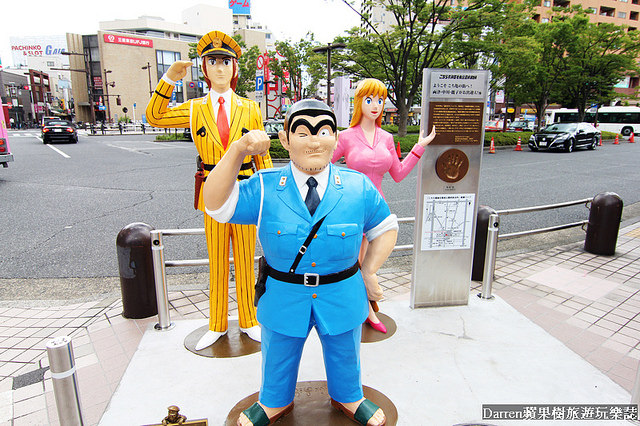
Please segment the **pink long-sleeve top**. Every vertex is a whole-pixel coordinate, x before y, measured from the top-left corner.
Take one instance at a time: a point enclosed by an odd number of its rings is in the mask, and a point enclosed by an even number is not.
[[[410,153],[401,162],[398,158],[394,145],[393,136],[381,128],[376,127],[373,145],[369,145],[360,124],[339,133],[338,144],[331,161],[334,163],[344,156],[348,168],[361,172],[368,176],[379,191],[384,196],[381,187],[382,179],[385,173],[388,172],[397,183],[406,177],[417,163],[424,152],[424,148],[417,144],[412,149]]]

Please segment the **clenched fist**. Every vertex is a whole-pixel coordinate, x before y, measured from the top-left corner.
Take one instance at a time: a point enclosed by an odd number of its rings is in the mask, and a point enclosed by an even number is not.
[[[243,155],[267,155],[271,142],[269,137],[265,131],[261,130],[251,130],[234,143],[233,145],[240,149]]]

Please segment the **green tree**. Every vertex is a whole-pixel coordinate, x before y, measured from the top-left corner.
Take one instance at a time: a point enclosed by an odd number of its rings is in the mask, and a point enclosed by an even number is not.
[[[285,74],[288,73],[288,82],[287,91],[283,95],[294,101],[310,96],[310,92],[315,92],[320,79],[319,75],[322,69],[319,63],[319,55],[314,53],[312,49],[318,45],[312,33],[308,33],[305,37],[295,43],[288,40],[276,42],[276,51],[269,52],[269,70],[281,81],[285,81]]]
[[[553,93],[560,84],[560,78],[566,68],[565,53],[566,47],[572,38],[572,30],[570,25],[563,21],[554,20],[548,23],[539,24],[529,19],[521,22],[513,22],[504,29],[504,41],[494,52],[498,61],[497,74],[502,77],[504,90],[518,105],[529,102],[533,104],[536,110],[536,120],[539,127]]]
[[[487,43],[496,38],[494,34],[512,16],[512,12],[520,9],[524,6],[503,0],[471,0],[465,8],[451,7],[449,0],[363,0],[365,6],[382,6],[388,15],[393,16],[394,24],[389,31],[383,32],[367,13],[362,13],[348,0],[342,1],[362,18],[362,26],[351,29],[348,36],[335,41],[347,43],[348,49],[344,52],[334,54],[336,67],[359,78],[373,77],[385,82],[390,89],[389,98],[398,108],[398,136],[405,136],[409,110],[419,98],[422,80],[422,71],[426,68],[448,68],[455,67],[476,68],[480,65],[481,53],[489,50]]]
[[[574,37],[567,47],[566,56],[566,69],[561,78],[561,83],[558,88],[557,99],[567,106],[578,108],[580,120],[584,120],[586,110],[591,103],[600,104],[622,96],[614,91],[614,86],[629,73],[638,73],[637,58],[640,53],[640,38],[637,31],[627,32],[626,27],[605,23],[596,24],[590,22],[584,10],[580,10],[570,21],[573,31]]]

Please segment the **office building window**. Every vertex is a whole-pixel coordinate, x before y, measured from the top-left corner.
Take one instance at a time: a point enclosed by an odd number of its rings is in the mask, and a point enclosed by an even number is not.
[[[627,13],[625,12],[618,12],[618,18],[626,19],[627,15]]]
[[[543,6],[546,7],[551,7],[551,1],[549,0],[544,0],[543,2]]]
[[[158,80],[161,79],[164,74],[174,62],[181,59],[180,52],[166,51],[160,50],[156,50],[157,70]],[[184,101],[183,90],[182,86],[176,86],[174,90],[176,94],[176,102],[180,103]]]

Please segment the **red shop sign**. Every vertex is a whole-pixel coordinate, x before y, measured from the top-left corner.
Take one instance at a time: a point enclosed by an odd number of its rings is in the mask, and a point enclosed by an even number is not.
[[[104,34],[104,40],[106,43],[110,43],[130,45],[144,47],[153,47],[153,41],[148,39],[144,39],[133,37],[121,35],[109,34]]]

